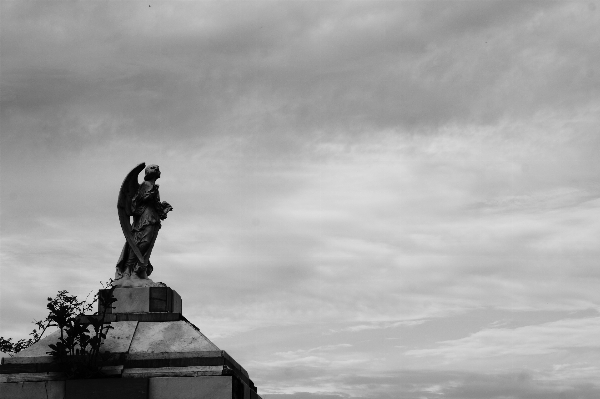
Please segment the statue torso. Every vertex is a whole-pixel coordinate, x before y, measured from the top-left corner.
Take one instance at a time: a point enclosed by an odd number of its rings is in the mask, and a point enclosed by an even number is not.
[[[158,209],[160,205],[159,186],[145,180],[140,186],[132,201],[132,210],[134,215],[132,229],[134,231],[139,231],[149,225],[160,225],[160,219]]]

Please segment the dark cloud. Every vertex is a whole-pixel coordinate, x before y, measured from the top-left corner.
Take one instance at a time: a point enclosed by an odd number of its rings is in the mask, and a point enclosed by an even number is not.
[[[92,4],[41,6],[42,12],[31,4],[5,6],[3,34],[3,129],[8,139],[18,136],[47,137],[44,142],[76,147],[101,144],[119,135],[161,140],[162,134],[183,138],[234,134],[251,139],[289,134],[313,135],[317,132],[362,132],[389,128],[435,126],[451,121],[476,121],[490,123],[508,115],[523,117],[542,110],[568,105],[572,110],[590,101],[598,90],[595,53],[589,46],[595,15],[584,8],[525,2],[397,3],[342,4],[321,2],[286,5],[268,3],[245,5],[237,3],[222,7],[191,3],[161,4],[151,11],[134,5]],[[579,28],[555,33],[555,23],[566,11]],[[33,117],[38,125],[21,128]],[[298,140],[288,135],[285,140]]]

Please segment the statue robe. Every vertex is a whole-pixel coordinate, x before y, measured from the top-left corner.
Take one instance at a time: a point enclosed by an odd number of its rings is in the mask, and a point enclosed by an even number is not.
[[[132,229],[133,239],[145,259],[149,259],[150,254],[154,245],[158,232],[161,227],[161,218],[164,214],[158,190],[159,185],[144,181],[139,187],[131,202],[131,210],[133,214],[133,220]],[[116,271],[115,280],[125,277],[129,277],[133,274],[141,274],[144,270],[147,277],[152,273],[153,268],[149,261],[146,266],[141,263],[126,241],[116,266]]]

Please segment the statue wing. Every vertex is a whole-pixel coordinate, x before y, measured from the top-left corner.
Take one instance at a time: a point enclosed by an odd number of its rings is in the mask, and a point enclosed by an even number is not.
[[[130,216],[132,216],[131,204],[133,196],[134,196],[139,188],[138,177],[139,173],[145,168],[145,163],[141,163],[133,168],[124,179],[120,189],[117,206],[119,219],[123,233],[131,249],[136,255],[138,259],[142,264],[147,264],[144,258],[133,239],[132,229],[130,221]]]

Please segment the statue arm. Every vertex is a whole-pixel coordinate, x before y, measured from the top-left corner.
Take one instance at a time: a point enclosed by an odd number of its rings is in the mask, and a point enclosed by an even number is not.
[[[158,210],[161,220],[165,220],[167,217],[167,213],[173,210],[173,208],[168,202],[164,201],[161,204],[159,201],[158,206],[159,204]]]

